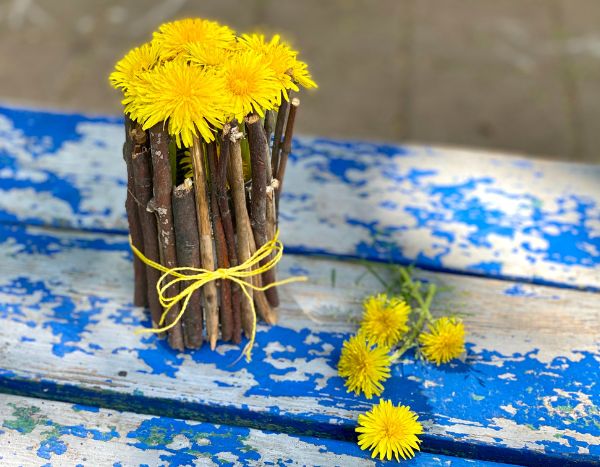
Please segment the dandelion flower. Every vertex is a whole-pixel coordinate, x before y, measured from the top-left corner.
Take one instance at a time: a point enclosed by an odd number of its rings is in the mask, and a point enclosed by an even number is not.
[[[141,73],[149,70],[157,64],[159,60],[158,49],[154,43],[146,43],[139,47],[133,49],[126,54],[115,66],[115,70],[110,74],[109,79],[112,86],[116,89],[121,89],[124,91],[131,89],[135,84]]]
[[[265,65],[271,68],[283,87],[285,99],[288,98],[285,90],[300,91],[295,81],[299,82],[303,87],[318,87],[312,79],[305,63],[297,60],[298,52],[292,49],[288,44],[281,40],[280,35],[274,35],[270,41],[266,42],[264,35],[260,34],[243,34],[239,40],[240,47],[250,49],[261,56]]]
[[[378,405],[374,405],[371,410],[358,416],[358,427],[354,430],[359,433],[358,438],[358,444],[362,450],[372,450],[372,458],[379,456],[380,460],[391,460],[393,455],[398,462],[399,456],[406,460],[415,456],[415,450],[420,450],[419,444],[421,440],[416,436],[423,433],[423,427],[417,420],[418,416],[406,406],[394,406],[390,400],[381,400]]]
[[[243,117],[254,111],[262,117],[265,111],[273,108],[276,101],[281,92],[281,87],[272,70],[264,66],[260,56],[250,51],[243,51],[233,55],[223,66],[222,69],[225,85],[227,100],[230,104],[230,112],[238,121],[242,121]]]
[[[426,359],[439,365],[442,363],[447,363],[451,360],[460,356],[465,350],[465,340],[464,342],[465,331],[463,323],[458,320],[446,317],[441,317],[429,326],[429,332],[422,333],[419,339],[422,346],[422,351]]]
[[[404,300],[394,297],[390,299],[384,294],[379,294],[368,298],[364,303],[364,313],[360,328],[365,334],[368,339],[376,344],[391,347],[397,344],[408,329],[407,321],[410,311],[410,307]]]
[[[233,30],[214,21],[196,18],[197,19],[187,19],[166,23],[160,26],[159,30],[154,33],[153,40],[156,43],[160,50],[161,57],[166,60],[173,59],[181,55],[186,53],[186,48],[190,43],[199,42],[207,46],[225,48],[235,45],[236,38]]]
[[[389,349],[386,347],[375,346],[368,342],[364,334],[360,333],[352,337],[343,344],[340,360],[338,364],[338,371],[341,376],[347,379],[345,384],[349,392],[353,391],[356,394],[364,393],[367,399],[371,399],[373,395],[379,396],[384,388],[382,382],[388,379],[391,374],[390,370],[391,360],[389,354]]]
[[[265,36],[261,34],[244,34],[240,39],[240,48],[245,48],[252,51],[260,56],[265,66],[269,67],[273,72],[283,89],[282,90],[286,99],[288,99],[286,90],[290,89],[294,91],[299,91],[299,89],[292,79],[291,72],[295,64],[297,52],[293,51],[288,45],[280,41],[280,36],[276,35],[268,42],[265,41]]]
[[[145,119],[145,110],[142,98],[151,85],[149,80],[151,72],[149,71],[141,72],[141,73],[132,80],[124,91],[124,99],[121,101],[124,106],[124,113],[130,116],[131,119],[142,123]]]
[[[221,66],[232,56],[232,50],[212,45],[207,45],[201,42],[192,42],[187,45],[184,57],[192,63],[203,66],[211,66],[216,67]]]
[[[175,137],[179,147],[184,146],[188,147],[192,145],[194,136],[199,132],[206,142],[214,140],[214,134],[209,125],[220,126],[223,120],[223,102],[224,90],[222,80],[214,71],[195,66],[190,66],[183,60],[175,60],[153,70],[147,75],[144,89],[140,90],[138,120],[143,120],[143,128],[147,129],[160,122],[168,120],[168,132]]]
[[[302,86],[307,89],[312,88],[318,88],[318,86],[312,77],[308,70],[308,65],[304,62],[296,60],[291,73],[295,81],[296,81]]]

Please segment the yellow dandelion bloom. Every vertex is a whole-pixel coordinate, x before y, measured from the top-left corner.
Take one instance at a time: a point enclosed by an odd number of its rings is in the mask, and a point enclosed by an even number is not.
[[[296,83],[306,88],[314,88],[318,87],[309,73],[307,64],[297,59],[298,52],[294,50],[277,35],[276,35],[267,43],[263,34],[245,34],[240,37],[239,42],[241,48],[245,48],[251,50],[260,55],[263,59],[264,63],[272,69],[283,88],[284,98],[289,99],[285,90],[300,91]]]
[[[207,45],[201,42],[191,42],[186,47],[186,52],[183,56],[193,64],[205,66],[212,66],[214,67],[221,66],[230,58],[233,53],[231,49],[224,48],[211,45]]]
[[[374,395],[379,396],[384,389],[382,383],[390,377],[391,373],[390,369],[391,361],[388,347],[375,346],[367,341],[366,337],[360,333],[344,342],[338,367],[338,371],[341,376],[347,379],[345,384],[349,392],[353,392],[357,395],[364,392],[366,399],[371,399]]]
[[[399,456],[406,460],[415,456],[415,450],[420,450],[419,444],[421,440],[416,436],[423,433],[423,427],[417,420],[418,416],[406,406],[394,406],[390,400],[381,400],[378,405],[374,405],[371,410],[358,416],[358,427],[354,430],[359,433],[358,438],[358,444],[362,450],[372,450],[372,458],[379,456],[380,460],[391,460],[393,455],[398,462]]]
[[[391,347],[397,344],[408,330],[407,320],[410,312],[410,306],[403,300],[395,297],[389,298],[384,294],[368,297],[363,304],[364,310],[363,318],[360,327],[360,329],[370,341],[380,345]]]
[[[453,319],[446,317],[441,317],[429,326],[429,332],[422,333],[419,338],[425,358],[439,366],[442,363],[448,363],[449,361],[458,357],[465,351],[465,331],[463,323],[459,320]]]
[[[288,99],[286,90],[290,89],[297,92],[299,89],[293,80],[291,74],[292,70],[295,65],[297,52],[293,50],[286,44],[280,41],[280,36],[276,35],[268,42],[265,41],[265,36],[261,34],[245,34],[239,39],[240,48],[250,50],[261,56],[263,63],[271,69],[282,87],[285,98]]]
[[[243,117],[252,112],[256,112],[263,118],[264,111],[274,108],[282,89],[273,72],[270,68],[264,66],[260,56],[250,51],[243,51],[233,55],[221,68],[225,82],[226,98],[230,107],[230,112],[238,121],[242,121]]]
[[[318,88],[318,86],[312,77],[308,70],[308,65],[302,61],[296,60],[293,68],[291,73],[294,80],[298,82],[302,86],[307,89],[312,88]]]
[[[234,45],[236,40],[234,31],[228,27],[221,25],[217,22],[204,19],[194,18],[196,19],[187,19],[166,23],[160,26],[158,31],[154,33],[153,40],[159,48],[161,57],[166,60],[173,59],[181,55],[186,53],[186,48],[190,43],[199,42],[207,46],[225,48],[227,48]]]
[[[168,132],[175,137],[179,147],[184,146],[188,147],[192,145],[194,135],[200,134],[206,141],[214,141],[214,135],[210,125],[218,127],[223,123],[223,108],[224,88],[222,78],[212,70],[190,65],[182,60],[175,60],[148,72],[143,89],[139,89],[139,107],[136,115],[137,119],[143,123],[143,128],[147,129],[159,122],[168,121]]]
[[[141,73],[129,82],[128,88],[124,90],[124,99],[121,101],[124,106],[124,110],[125,114],[129,115],[131,119],[137,121],[142,124],[144,120],[145,109],[143,99],[143,97],[149,88],[150,84],[149,78],[151,74],[150,70]]]
[[[109,80],[112,86],[116,89],[121,89],[125,91],[131,88],[142,73],[149,70],[157,64],[159,60],[158,48],[152,43],[146,43],[139,47],[133,49],[126,54],[115,66],[115,70],[109,75]]]

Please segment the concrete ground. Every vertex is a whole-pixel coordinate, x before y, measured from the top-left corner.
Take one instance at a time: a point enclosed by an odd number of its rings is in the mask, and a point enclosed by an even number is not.
[[[267,0],[130,0],[124,3],[112,0],[0,0],[0,102],[6,102],[95,113],[119,113],[119,95],[107,85],[107,77],[115,61],[129,48],[149,39],[152,30],[163,21],[188,16],[216,18],[242,31],[280,32],[302,52],[321,88],[315,93],[304,93],[298,126],[301,133],[347,138],[460,145],[521,152],[538,157],[576,161],[600,162],[600,92],[600,2],[596,0]]]

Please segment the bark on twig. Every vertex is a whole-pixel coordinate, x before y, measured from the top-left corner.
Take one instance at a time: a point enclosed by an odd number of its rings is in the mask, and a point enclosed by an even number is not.
[[[210,199],[213,228],[213,235],[215,240],[217,263],[219,268],[225,269],[230,267],[227,244],[217,199],[217,171],[216,166],[217,150],[215,142],[207,144],[207,156],[210,174]],[[231,341],[233,332],[233,318],[231,288],[231,282],[227,280],[220,280],[220,293],[221,299],[220,308],[221,338],[225,341]]]
[[[271,162],[273,176],[276,176],[278,170],[280,157],[280,151],[281,143],[289,106],[289,102],[283,97],[277,114],[277,118],[274,132],[274,136],[272,150],[272,164]]]
[[[230,153],[230,142],[229,137],[230,129],[230,125],[226,124],[223,129],[222,135],[220,156],[216,162],[216,195],[227,246],[227,252],[231,266],[235,266],[239,265],[235,239],[235,235],[231,213],[227,193],[227,171],[229,163]],[[241,291],[238,285],[232,282],[231,287],[232,310],[233,318],[232,339],[234,343],[241,343]]]
[[[275,124],[275,111],[271,110],[265,111],[264,123],[265,133],[267,138],[267,142],[270,144],[272,135],[273,135]]]
[[[137,125],[131,133],[134,144],[132,163],[134,178],[135,197],[143,235],[143,251],[145,256],[152,261],[159,262],[159,251],[156,218],[153,213],[147,210],[147,206],[152,197],[152,180],[150,154],[146,146],[146,133]],[[146,266],[147,292],[153,327],[157,328],[163,311],[159,301],[156,289],[156,285],[160,277],[160,272],[150,266]]]
[[[294,129],[294,125],[298,107],[299,107],[300,103],[299,99],[294,98],[291,100],[291,104],[287,122],[284,140],[282,146],[280,159],[276,178],[278,179],[279,185],[276,194],[276,205],[277,213],[279,210],[279,198],[282,190],[284,177],[288,158],[291,151],[293,133]]]
[[[228,179],[231,190],[232,197],[236,222],[237,249],[238,259],[241,265],[251,257],[249,243],[252,235],[247,207],[244,183],[243,168],[240,140],[244,136],[238,129],[237,124],[233,123],[228,136],[230,142],[229,149]],[[252,311],[248,298],[243,294],[241,294],[241,327],[248,338],[251,334],[253,320]],[[254,291],[249,290],[251,297]]]
[[[274,309],[271,306],[265,292],[256,290],[254,293],[254,300],[257,312],[258,315],[266,322],[271,325],[277,323],[277,316]],[[252,255],[256,252],[257,248],[254,238],[251,234],[249,240],[249,244],[250,254]],[[262,275],[253,276],[253,282],[255,286],[259,287],[263,285],[262,279]],[[250,219],[246,220],[248,229],[250,229]]]
[[[125,141],[123,147],[123,157],[125,161],[127,169],[127,195],[125,203],[129,227],[129,231],[133,245],[137,247],[142,253],[144,252],[143,237],[141,224],[136,202],[134,173],[133,172],[132,156],[134,147],[132,137],[130,133],[134,125],[131,119],[125,116]],[[133,305],[141,307],[148,307],[146,269],[142,261],[135,254],[133,257],[134,281],[134,286]]]
[[[275,197],[278,186],[278,179],[272,179],[271,184],[268,185],[266,191],[266,225],[267,235],[270,239],[274,238],[276,232],[277,218]],[[276,276],[275,271],[273,271],[275,276]],[[270,255],[269,259],[272,257]]]
[[[271,178],[266,172],[267,168],[266,159],[268,155],[267,148],[266,137],[257,114],[251,114],[246,120],[246,127],[248,132],[252,173],[251,223],[257,248],[263,246],[270,238],[267,237],[266,211],[266,196],[267,180]],[[273,287],[265,292],[270,304],[274,307],[279,305],[277,290]],[[275,272],[273,268],[263,273],[263,283],[266,285],[275,282]]]
[[[200,139],[195,135],[191,150],[194,179],[197,217],[198,221],[200,243],[201,259],[202,268],[209,270],[214,270],[213,249],[211,226],[205,176],[202,146]],[[202,288],[204,301],[207,335],[211,349],[215,349],[218,338],[219,326],[219,316],[216,286],[214,282],[209,282]]]
[[[178,267],[185,267],[200,268],[200,251],[199,238],[192,181],[188,177],[184,183],[173,189],[173,211]],[[203,318],[201,302],[201,290],[196,290],[191,296],[185,313],[183,317],[183,330],[185,347],[194,349],[200,348],[203,341]]]
[[[149,129],[151,154],[153,173],[153,197],[147,208],[155,213],[157,220],[158,236],[160,252],[161,264],[169,269],[177,267],[177,262],[171,198],[173,185],[168,145],[168,135],[161,121]],[[185,350],[181,322],[177,322],[168,332],[168,340],[171,347],[178,350]],[[166,325],[172,324],[178,315],[180,310],[179,304],[175,304],[170,309],[166,317]],[[179,286],[175,285],[166,290],[170,298],[179,294]]]

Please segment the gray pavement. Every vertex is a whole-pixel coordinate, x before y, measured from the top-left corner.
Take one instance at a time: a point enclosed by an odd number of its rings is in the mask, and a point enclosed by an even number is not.
[[[0,101],[96,113],[119,113],[119,95],[107,85],[107,77],[115,61],[129,48],[148,39],[153,29],[161,22],[190,15],[218,19],[242,31],[279,32],[302,52],[321,88],[314,93],[304,93],[298,128],[301,133],[346,138],[458,145],[513,151],[546,158],[600,163],[600,151],[594,146],[600,142],[600,2],[596,0],[227,0],[130,0],[124,3],[111,0],[0,0]]]

